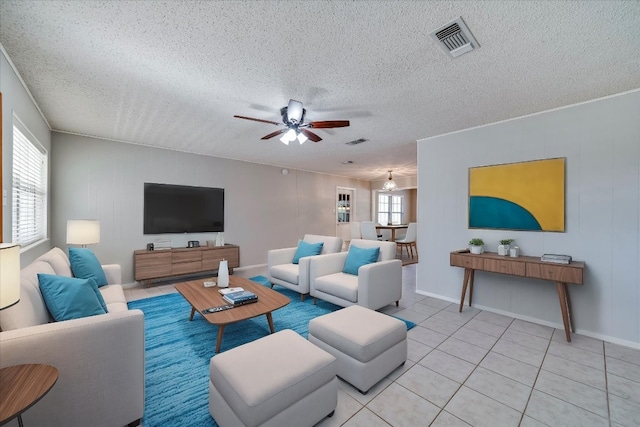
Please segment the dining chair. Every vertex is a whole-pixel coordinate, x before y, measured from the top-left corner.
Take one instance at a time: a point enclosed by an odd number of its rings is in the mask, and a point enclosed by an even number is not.
[[[380,240],[381,235],[378,235],[377,231],[373,222],[371,221],[363,221],[360,228],[361,232],[362,239],[367,240]]]
[[[414,258],[413,251],[415,248],[415,256],[418,257],[416,241],[417,237],[417,223],[409,223],[406,234],[403,239],[396,239],[396,244],[400,247],[401,253],[402,258],[403,248],[406,248],[408,256],[411,258]]]
[[[379,233],[378,236],[379,240],[388,241],[392,241],[392,234],[391,230],[387,229],[384,229],[380,230],[375,230]]]

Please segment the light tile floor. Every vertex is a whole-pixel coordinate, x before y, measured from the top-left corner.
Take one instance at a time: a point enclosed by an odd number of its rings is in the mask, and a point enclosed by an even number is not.
[[[404,366],[394,371],[364,395],[344,381],[340,381],[337,407],[334,416],[323,420],[318,426],[374,427],[379,426],[555,426],[640,426],[640,351],[591,338],[574,334],[571,343],[565,342],[564,331],[468,307],[459,314],[457,304],[415,294],[416,264],[403,267],[403,297],[398,308],[393,305],[381,310],[415,322],[419,325],[408,333],[408,359]],[[176,291],[171,284],[124,291],[129,301]],[[263,273],[253,271],[251,275]]]

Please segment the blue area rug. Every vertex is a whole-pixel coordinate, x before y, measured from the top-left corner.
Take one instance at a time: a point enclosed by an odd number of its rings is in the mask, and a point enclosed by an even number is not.
[[[191,307],[180,294],[170,294],[131,302],[127,305],[132,309],[141,309],[145,315],[145,373],[146,377],[143,427],[198,426],[217,426],[208,411],[208,384],[210,359],[214,354],[218,328],[210,324],[199,314],[195,315],[193,321],[188,321]],[[274,288],[291,299],[290,304],[272,313],[275,330],[291,329],[306,338],[308,334],[308,322],[313,318],[342,308],[333,304],[319,300],[313,306],[313,298],[307,297],[302,303],[298,293],[279,287]],[[222,352],[270,334],[266,316],[259,317],[226,326],[221,348]],[[408,330],[416,325],[406,320]],[[260,277],[256,277],[256,282],[261,282]]]

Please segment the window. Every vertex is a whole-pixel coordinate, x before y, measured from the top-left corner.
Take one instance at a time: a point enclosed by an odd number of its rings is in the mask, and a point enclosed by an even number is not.
[[[385,194],[379,194],[378,201],[378,223],[383,224],[403,224],[403,196],[397,196]]]
[[[16,117],[14,117],[13,136],[13,165],[12,242],[25,246],[47,238],[47,177],[48,157],[46,151],[37,140]]]
[[[351,204],[350,198],[351,194],[342,193],[338,193],[338,203],[337,207],[338,217],[338,222],[343,223],[350,222]]]

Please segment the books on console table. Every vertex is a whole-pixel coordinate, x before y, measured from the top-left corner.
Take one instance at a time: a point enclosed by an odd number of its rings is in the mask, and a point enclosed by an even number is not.
[[[561,264],[570,264],[572,260],[572,257],[568,255],[552,254],[545,254],[541,256],[541,261],[545,262],[549,262]]]
[[[239,291],[227,293],[223,295],[223,299],[228,302],[236,306],[251,303],[258,302],[258,296],[252,292],[244,290]]]

